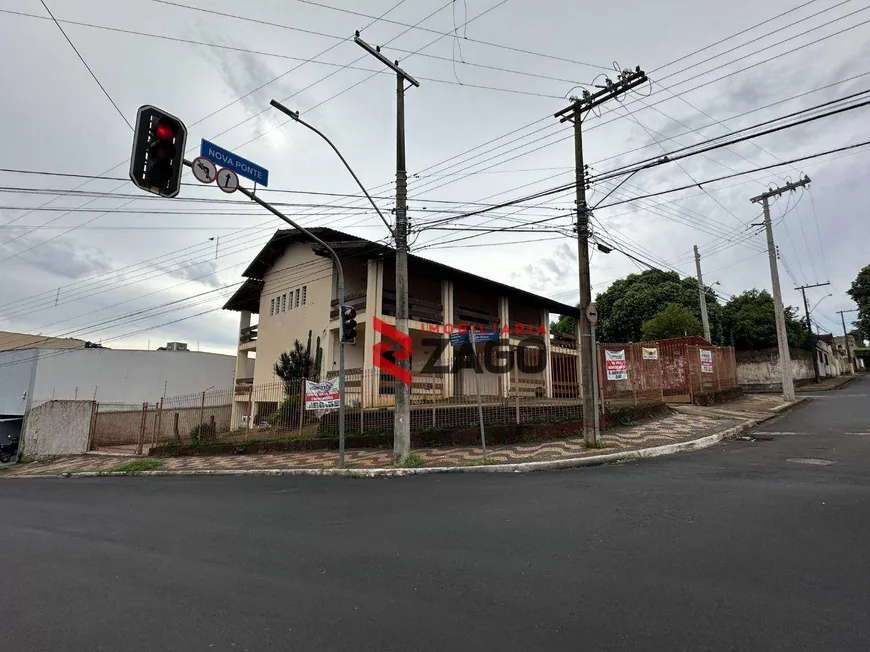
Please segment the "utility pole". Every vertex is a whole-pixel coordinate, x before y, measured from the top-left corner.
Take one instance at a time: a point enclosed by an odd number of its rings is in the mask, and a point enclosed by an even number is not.
[[[854,362],[852,356],[848,338],[848,333],[845,322],[844,313],[858,312],[856,308],[851,310],[839,311],[838,312],[841,316],[841,320],[843,327],[845,344],[847,353],[847,358],[849,362],[850,368],[850,372],[853,373],[856,371]]]
[[[791,364],[784,310],[778,273],[776,249],[773,234],[769,208],[769,197],[777,196],[808,184],[811,180],[805,174],[803,179],[770,190],[749,200],[753,203],[761,202],[763,206],[764,222],[766,233],[775,312],[779,357],[782,376],[783,396],[788,401],[795,401],[795,396]]]
[[[830,285],[830,282],[801,286],[794,289],[801,291],[805,308],[806,324],[809,339],[813,346],[813,358],[815,381],[817,384],[821,379],[818,361],[818,353],[816,349],[815,337],[812,329],[810,315],[806,294],[806,289]]]
[[[361,39],[357,30],[353,41],[397,74],[396,188],[395,225],[396,255],[396,329],[405,336],[409,333],[408,324],[409,313],[408,302],[408,245],[407,196],[407,176],[405,155],[404,102],[405,82],[419,88],[420,83],[398,66],[398,61],[392,62],[380,53],[380,47],[373,47]],[[401,464],[410,453],[410,387],[397,379],[395,383],[394,432],[394,458]],[[402,368],[410,371],[410,359],[397,360],[397,364]]]
[[[711,338],[706,299],[706,289],[703,283],[700,261],[700,256],[697,244],[693,248],[694,250],[699,296],[704,336],[707,341],[711,343]]]
[[[586,200],[586,167],[583,160],[582,127],[583,116],[592,109],[646,82],[647,77],[639,67],[633,72],[627,70],[620,72],[618,81],[606,80],[606,85],[593,94],[584,89],[581,97],[574,100],[570,106],[554,114],[561,122],[572,121],[574,126],[576,204],[576,226],[578,242],[579,282],[579,301],[581,310],[586,310],[592,302],[588,244],[589,240],[589,211]],[[594,359],[590,321],[581,314],[577,320],[578,331],[579,373],[580,389],[582,404],[584,438],[587,444],[598,445],[598,436],[592,416],[595,412],[593,375]]]

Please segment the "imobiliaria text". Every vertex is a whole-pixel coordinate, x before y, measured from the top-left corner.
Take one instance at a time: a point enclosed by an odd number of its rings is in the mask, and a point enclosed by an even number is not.
[[[474,369],[478,373],[502,374],[511,372],[515,366],[522,372],[532,374],[541,373],[546,367],[547,357],[543,338],[547,336],[547,328],[543,325],[513,323],[513,331],[506,325],[493,324],[489,327],[478,324],[442,324],[422,324],[424,332],[430,333],[445,334],[452,337],[424,337],[422,343],[424,347],[432,347],[433,351],[421,368],[420,374],[448,374],[462,368]],[[375,367],[408,385],[412,382],[412,372],[399,363],[411,360],[412,344],[410,336],[401,332],[393,326],[375,317],[374,330],[396,343],[379,342],[373,346],[373,361]],[[443,363],[442,357],[445,350],[451,345],[455,347],[456,353],[450,363]],[[505,342],[510,336],[523,337],[513,349]],[[483,344],[483,355],[479,355],[474,344]],[[456,335],[466,335],[456,342]]]

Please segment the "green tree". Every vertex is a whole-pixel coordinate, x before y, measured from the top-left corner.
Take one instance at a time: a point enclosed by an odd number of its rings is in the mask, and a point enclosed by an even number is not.
[[[599,314],[598,337],[601,342],[627,342],[643,340],[643,324],[652,319],[669,303],[687,308],[700,322],[700,309],[697,281],[691,278],[682,278],[675,272],[665,272],[658,270],[652,270],[630,275],[613,283],[606,291],[599,294],[596,299]],[[721,307],[714,292],[708,289],[706,295],[709,319],[714,340],[718,341],[720,315]]]
[[[852,283],[850,288],[847,292],[857,305],[858,309],[858,319],[853,324],[859,332],[860,340],[870,339],[870,265],[863,268]]]
[[[703,327],[701,323],[689,309],[678,304],[670,303],[660,312],[651,319],[645,322],[642,327],[642,339],[647,340],[657,340],[690,336],[703,336]]]
[[[733,345],[737,350],[754,350],[777,346],[775,310],[772,296],[765,290],[752,289],[735,296],[723,307],[721,317],[725,343]],[[805,347],[809,344],[805,323],[797,318],[797,309],[790,307],[785,308],[786,323],[789,345],[793,347]]]
[[[565,315],[561,315],[558,320],[550,322],[550,335],[562,338],[575,339],[576,337],[576,321],[574,317]],[[579,304],[577,306],[579,309]]]

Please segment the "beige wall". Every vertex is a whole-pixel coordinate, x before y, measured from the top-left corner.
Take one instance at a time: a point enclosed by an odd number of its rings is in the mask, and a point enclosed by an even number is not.
[[[315,255],[308,244],[294,244],[289,247],[265,276],[263,290],[261,294],[254,383],[258,385],[277,381],[271,368],[282,352],[290,350],[297,338],[305,347],[309,330],[312,330],[312,358],[317,336],[324,337],[329,318],[330,304],[332,296],[332,265],[331,260]],[[305,306],[289,308],[282,312],[270,315],[270,300],[303,286],[307,287]]]
[[[38,335],[26,334],[0,331],[0,351],[29,348],[73,349],[84,348],[85,344],[84,340],[65,338],[55,338]]]

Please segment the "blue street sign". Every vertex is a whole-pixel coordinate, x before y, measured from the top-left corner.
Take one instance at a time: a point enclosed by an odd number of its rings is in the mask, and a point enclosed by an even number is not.
[[[216,145],[202,138],[200,156],[210,160],[220,167],[228,168],[235,171],[238,175],[246,178],[264,187],[268,187],[268,180],[269,172],[264,168],[254,163]]]
[[[498,341],[500,338],[499,333],[493,330],[483,330],[479,331],[473,331],[471,334],[471,341],[477,343],[481,342]]]
[[[468,342],[479,343],[493,341],[499,341],[500,337],[498,332],[494,330],[484,330],[466,331],[450,333],[450,344],[453,346],[460,346]]]

